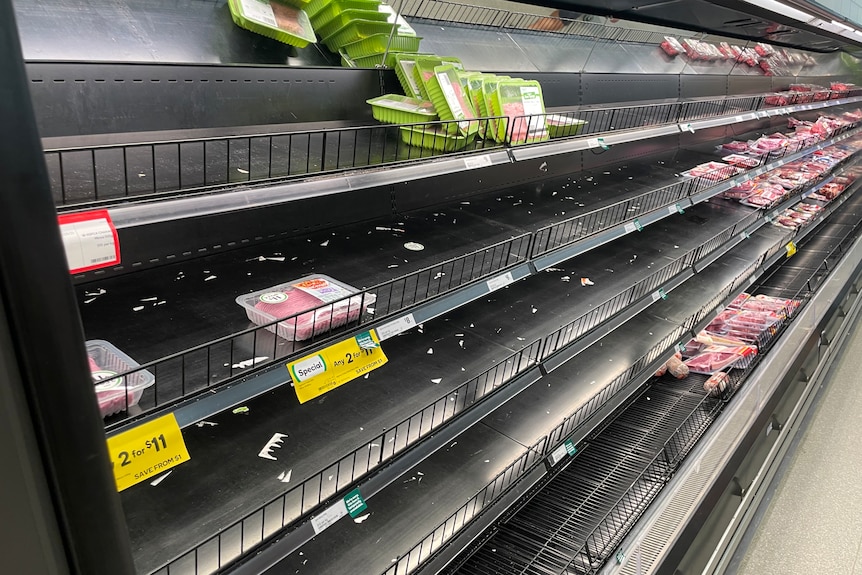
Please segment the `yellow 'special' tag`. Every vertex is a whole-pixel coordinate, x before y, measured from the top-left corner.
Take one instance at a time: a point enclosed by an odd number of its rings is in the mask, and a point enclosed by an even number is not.
[[[785,246],[786,252],[786,257],[790,257],[797,253],[797,247],[795,243],[791,241]]]
[[[380,347],[377,333],[373,330],[340,342],[296,361],[286,364],[300,403],[304,403],[359,377],[385,364],[388,360]]]
[[[163,472],[190,459],[180,428],[173,414],[169,414],[109,438],[107,442],[118,492]]]

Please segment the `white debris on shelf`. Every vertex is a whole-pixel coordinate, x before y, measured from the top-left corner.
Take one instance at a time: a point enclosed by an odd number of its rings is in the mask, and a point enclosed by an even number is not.
[[[87,304],[91,303],[97,299],[98,298],[93,297],[93,298],[86,299],[85,298],[84,303]]]
[[[584,286],[590,286],[595,285],[593,281],[590,278],[586,277],[582,277],[580,280],[581,285]]]
[[[161,300],[153,304],[154,306],[158,306],[166,304],[166,300]]]
[[[433,352],[433,348],[427,348],[429,349],[425,352],[429,355],[431,355],[435,352]]]
[[[283,483],[287,483],[290,482],[291,477],[292,473],[292,469],[285,472],[280,473],[278,477],[278,480]]]
[[[521,341],[525,341],[525,338],[519,336],[518,335],[517,340]]]
[[[435,379],[431,379],[431,382],[435,384],[438,384],[442,382],[442,378],[433,378]]]
[[[319,245],[322,247],[327,247],[329,244],[330,239],[328,239],[326,240]]]
[[[241,168],[237,168],[237,171],[244,174],[249,174],[249,171]]]
[[[404,244],[404,248],[409,250],[412,251],[419,251],[424,250],[424,245],[421,244],[416,242],[407,242]]]
[[[534,314],[538,312],[537,308],[531,306],[531,313]]]
[[[387,269],[397,268],[398,266],[398,264],[391,264],[387,266],[389,268]]]
[[[96,297],[102,295],[103,295],[108,292],[104,289],[100,288],[95,292],[85,291],[85,296],[90,297]]]
[[[205,282],[210,281],[218,278],[214,275],[210,275],[204,279]]]
[[[463,367],[461,367],[461,371],[464,372],[467,370]]]
[[[469,326],[470,328],[474,328],[475,327],[473,323],[472,322]]]
[[[144,306],[136,306],[132,308],[133,310],[133,311],[137,312],[143,310],[144,308]]]
[[[371,307],[367,307],[366,310],[369,314],[374,315],[376,310],[375,308]]]
[[[562,276],[561,279],[561,281],[565,282],[569,282],[571,278],[570,276]]]
[[[543,271],[550,272],[561,272],[565,270],[558,268],[554,267],[550,267],[548,268],[547,268]]]
[[[464,341],[463,339],[458,341],[459,345],[463,350],[464,346]]]
[[[370,516],[370,514],[364,514],[366,515],[359,516],[355,518],[354,517],[354,522],[358,524],[360,524],[367,520]]]
[[[464,205],[469,205],[472,203],[469,201],[462,201],[461,204]]]
[[[139,173],[138,176],[140,178],[146,177],[146,174],[144,173]]]
[[[244,369],[256,365],[270,358],[267,356],[262,356],[260,357],[255,357],[251,359],[241,361],[232,365],[232,368],[237,369]]]
[[[596,380],[592,380],[590,383],[590,385],[594,385],[596,382]]]
[[[158,477],[152,481],[150,482],[151,486],[157,486],[173,472],[173,470],[169,470],[168,472]]]
[[[146,297],[148,298],[143,298],[139,300],[142,302],[156,301],[159,298],[155,297]]]
[[[457,333],[453,335],[455,336],[453,337],[464,337],[464,334],[462,333]]]
[[[206,421],[205,420],[203,421],[197,422],[195,425],[200,428],[204,427],[205,426],[216,426],[219,424],[218,423]]]
[[[441,278],[445,276],[446,274],[443,272],[438,272],[434,277],[433,279],[436,280]]]
[[[490,461],[491,460],[487,459],[483,461],[486,463],[490,463]]]

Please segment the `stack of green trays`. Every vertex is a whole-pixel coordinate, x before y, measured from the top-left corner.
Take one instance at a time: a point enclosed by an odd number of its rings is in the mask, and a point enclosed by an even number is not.
[[[435,66],[433,75],[425,83],[427,92],[441,120],[448,121],[457,121],[457,124],[450,124],[449,130],[457,132],[465,136],[473,136],[478,132],[479,122],[468,120],[476,120],[477,116],[466,92],[462,87],[458,72],[454,66],[448,64],[440,66]]]
[[[234,22],[240,27],[290,45],[302,48],[316,41],[313,29],[308,17],[303,10],[281,4],[274,0],[229,0],[229,8]]]
[[[320,37],[325,38],[330,36],[343,27],[354,21],[386,22],[386,15],[376,11],[349,9],[341,12],[325,23],[319,19],[320,24],[313,24],[315,31]]]
[[[552,114],[545,117],[551,139],[552,138],[567,137],[578,135],[583,129],[587,122],[583,120],[561,115]]]
[[[402,140],[409,145],[444,152],[455,151],[463,149],[474,140],[473,136],[466,136],[447,133],[445,130],[438,126],[427,126],[421,126],[401,127],[400,129]]]
[[[364,20],[354,20],[323,39],[323,43],[332,51],[337,52],[338,49],[351,43],[356,42],[377,34],[390,34],[395,25],[385,22],[380,22]]]
[[[372,113],[374,118],[384,123],[401,124],[410,124],[437,121],[437,115],[433,105],[429,102],[395,94],[391,94],[374,98],[366,101],[372,106]]]
[[[311,0],[306,10],[313,26],[317,29],[323,26],[342,13],[348,10],[357,10],[378,11],[379,0]]]
[[[432,80],[434,73],[434,68],[441,65],[450,64],[457,69],[464,69],[459,59],[450,57],[440,57],[435,55],[433,56],[422,56],[415,59],[412,69],[413,77],[423,99],[427,100],[431,99],[427,89],[426,83]]]
[[[344,47],[348,54],[353,58],[360,58],[375,54],[382,54],[387,52],[387,44],[389,44],[388,52],[409,53],[418,51],[421,37],[415,36],[409,36],[393,35],[390,42],[390,34],[376,34],[346,45]]]
[[[535,143],[548,140],[550,136],[546,125],[544,116],[545,112],[541,88],[538,82],[515,79],[499,81],[490,101],[492,114],[496,116],[507,116],[510,121],[497,123],[495,140],[499,142],[506,141],[511,144]]]
[[[482,87],[483,79],[488,75],[481,73],[471,73],[467,75],[467,91],[476,114],[480,117],[487,117],[488,115],[484,102],[482,91]],[[478,134],[480,138],[486,138],[486,133],[487,123],[481,121]]]

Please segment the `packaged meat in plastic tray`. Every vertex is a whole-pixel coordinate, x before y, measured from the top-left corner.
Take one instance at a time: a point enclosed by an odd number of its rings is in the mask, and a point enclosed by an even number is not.
[[[730,388],[730,379],[727,373],[720,371],[711,375],[703,384],[703,389],[712,397],[720,397],[726,390]]]
[[[277,325],[270,325],[266,329],[287,340],[294,341],[302,341],[357,320],[367,307],[377,299],[373,294],[350,296],[360,290],[325,275],[312,275],[237,297],[236,302],[246,310],[249,320],[258,325],[264,325],[282,319]]]
[[[739,346],[735,347],[715,346],[705,347],[701,353],[685,362],[691,372],[705,374],[712,374],[719,371],[731,368],[746,368],[758,351],[754,346]]]
[[[787,312],[791,312],[799,306],[799,300],[778,298],[762,294],[759,294],[748,299],[742,304],[742,308],[748,310],[771,312],[781,318],[786,317]]]
[[[685,49],[681,43],[676,38],[669,36],[665,36],[663,42],[659,45],[665,53],[669,56],[675,56],[685,51]]]
[[[713,181],[718,181],[727,179],[741,172],[739,168],[720,162],[706,162],[684,172],[683,175],[690,177],[699,177]]]
[[[759,56],[763,57],[767,57],[772,56],[775,52],[774,48],[767,44],[759,43],[755,45],[754,49]]]
[[[736,153],[740,153],[748,151],[748,142],[734,141],[728,143],[722,144],[719,149]]]
[[[139,364],[110,343],[102,340],[88,340],[86,346],[90,367],[95,386],[97,398],[102,418],[125,410],[129,407],[137,405],[145,389],[153,385],[155,381],[153,374],[146,370],[142,370],[123,376],[118,375],[138,368]]]
[[[727,308],[734,309],[740,309],[743,304],[750,298],[752,297],[751,294],[744,292],[734,298],[727,306]]]
[[[732,154],[723,158],[723,161],[729,164],[748,169],[759,166],[761,162],[760,158],[738,154]]]

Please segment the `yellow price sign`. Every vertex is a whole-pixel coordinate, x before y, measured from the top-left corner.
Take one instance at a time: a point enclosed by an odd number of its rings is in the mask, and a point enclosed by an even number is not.
[[[797,248],[796,244],[792,241],[785,245],[786,253],[786,257],[788,258],[792,256],[797,253]]]
[[[190,459],[180,428],[173,414],[169,414],[109,438],[107,441],[118,492],[163,472]]]
[[[388,360],[381,348],[377,334],[372,330],[330,346],[314,354],[306,356],[296,361],[286,364],[296,393],[300,403],[304,403],[384,365]]]

